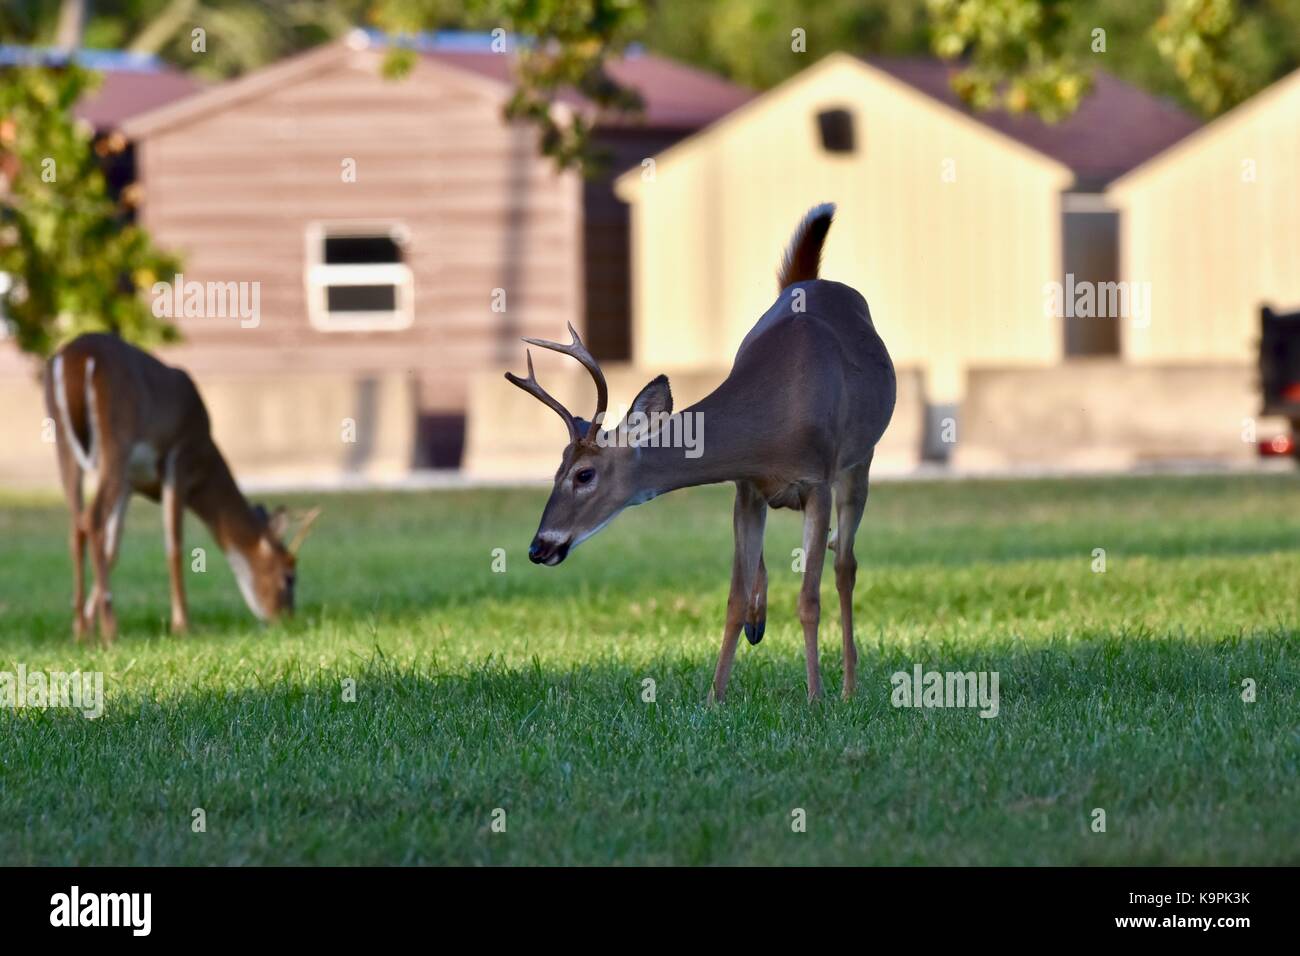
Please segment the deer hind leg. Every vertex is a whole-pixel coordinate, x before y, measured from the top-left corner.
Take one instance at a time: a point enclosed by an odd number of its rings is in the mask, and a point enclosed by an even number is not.
[[[101,463],[100,482],[90,514],[89,538],[94,584],[90,605],[97,614],[101,638],[105,645],[111,644],[118,632],[109,581],[120,543],[124,517],[131,489],[119,464],[106,459]]]
[[[807,561],[798,606],[800,620],[804,630],[806,663],[809,701],[820,698],[822,690],[818,655],[817,636],[820,614],[820,584],[829,529],[831,506],[831,491],[827,484],[812,486],[804,503],[804,529],[803,546]]]
[[[745,620],[756,586],[761,559],[766,516],[766,501],[754,486],[746,482],[738,482],[733,521],[735,536],[735,547],[732,577],[722,644],[709,697],[710,702],[721,703],[725,698],[726,690],[742,624]]]
[[[73,514],[70,541],[70,550],[73,568],[74,593],[73,598],[73,623],[74,641],[80,644],[94,620],[86,614],[87,603],[85,597],[85,565],[87,538],[85,527],[85,516],[79,507]]]
[[[855,537],[865,508],[868,494],[868,477],[870,460],[866,464],[847,469],[838,476],[836,483],[837,526],[834,545],[836,581],[840,604],[844,659],[844,679],[842,695],[846,700],[854,694],[856,687],[856,667],[858,655],[853,633],[853,595],[856,579],[857,564],[854,552]]]

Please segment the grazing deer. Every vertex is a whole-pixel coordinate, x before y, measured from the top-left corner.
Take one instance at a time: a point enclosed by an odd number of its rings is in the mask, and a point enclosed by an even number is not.
[[[821,250],[835,211],[832,203],[814,207],[796,229],[778,273],[779,297],[743,340],[727,379],[703,400],[674,416],[669,381],[662,374],[643,388],[618,431],[601,429],[609,395],[602,371],[570,325],[571,345],[526,338],[528,343],[574,357],[592,374],[597,390],[597,409],[591,423],[576,417],[537,383],[529,353],[527,379],[507,373],[506,378],[559,413],[570,433],[551,493],[528,553],[532,562],[553,567],[626,508],[679,488],[721,482],[735,482],[733,571],[722,643],[710,697],[723,701],[742,625],[751,644],[760,642],[765,629],[767,577],[762,555],[766,508],[792,508],[804,511],[803,548],[808,560],[798,604],[804,634],[809,699],[822,694],[817,645],[823,551],[834,549],[844,651],[844,697],[854,693],[857,652],[852,629],[852,601],[856,572],[854,539],[868,496],[868,475],[875,447],[892,417],[897,383],[890,356],[874,328],[865,298],[846,285],[818,278]],[[692,458],[656,439],[689,414],[707,428],[703,453]],[[837,533],[828,540],[833,491]]]
[[[60,474],[72,516],[71,545],[74,588],[74,637],[79,641],[97,618],[103,642],[112,642],[117,630],[109,579],[117,555],[127,503],[133,491],[161,503],[171,590],[171,629],[181,634],[189,627],[182,572],[182,519],[187,506],[202,519],[227,557],[247,606],[259,619],[269,620],[293,610],[297,551],[320,509],[308,513],[289,545],[282,543],[288,520],[282,508],[272,515],[246,501],[210,434],[208,413],[190,376],[111,335],[85,334],[66,345],[48,363],[45,378],[46,408],[54,420]],[[83,506],[82,472],[97,472],[96,496],[88,509]],[[94,585],[89,600],[84,600],[84,557],[89,542]]]

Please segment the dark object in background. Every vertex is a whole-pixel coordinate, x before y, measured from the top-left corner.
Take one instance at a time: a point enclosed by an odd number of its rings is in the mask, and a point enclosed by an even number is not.
[[[1300,460],[1300,443],[1296,440],[1300,431],[1300,311],[1288,313],[1277,313],[1265,305],[1261,311],[1261,331],[1259,364],[1263,403],[1262,414],[1285,417],[1290,421],[1291,435],[1259,442],[1261,454],[1268,455],[1290,454]]]

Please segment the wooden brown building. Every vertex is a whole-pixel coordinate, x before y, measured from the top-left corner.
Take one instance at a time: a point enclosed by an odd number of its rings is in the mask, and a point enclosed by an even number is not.
[[[385,79],[383,41],[359,30],[336,42],[129,119],[122,128],[135,145],[136,169],[143,192],[141,218],[159,243],[184,257],[184,283],[255,285],[259,296],[256,322],[212,314],[176,316],[186,344],[169,350],[169,359],[202,375],[233,370],[258,378],[335,373],[409,382],[418,430],[410,465],[454,467],[460,460],[468,382],[475,371],[518,365],[521,334],[564,339],[566,322],[574,322],[602,358],[627,358],[629,346],[628,210],[612,193],[611,178],[740,105],[750,93],[711,75],[635,50],[610,65],[615,78],[639,91],[646,104],[642,116],[594,118],[613,161],[594,180],[558,170],[539,150],[534,127],[503,120],[503,108],[513,91],[511,53],[494,52],[490,36],[442,33],[420,42],[414,68],[404,80]],[[589,111],[591,106],[576,95],[564,95],[555,109]]]

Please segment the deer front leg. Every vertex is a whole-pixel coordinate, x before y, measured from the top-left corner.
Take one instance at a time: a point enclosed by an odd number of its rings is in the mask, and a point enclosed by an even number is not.
[[[70,514],[69,548],[73,575],[73,635],[76,642],[81,641],[90,623],[87,618],[85,603],[85,579],[86,523],[88,519],[83,502],[82,471],[69,444],[69,439],[60,429],[57,435],[56,450],[60,476]]]
[[[171,611],[170,629],[175,634],[185,634],[188,630],[188,616],[183,575],[183,526],[184,500],[178,481],[176,451],[167,456],[164,468],[161,499],[163,517],[164,541],[169,571]]]
[[[766,502],[754,486],[745,482],[738,482],[733,518],[735,545],[732,577],[722,643],[709,698],[710,703],[721,703],[724,699],[741,627],[746,618],[747,610],[756,584],[761,557],[766,515]]]
[[[818,655],[817,636],[820,613],[820,583],[827,545],[831,506],[830,486],[819,484],[810,489],[804,504],[804,551],[807,561],[798,606],[800,620],[804,629],[808,693],[809,701],[821,698],[822,690]]]

